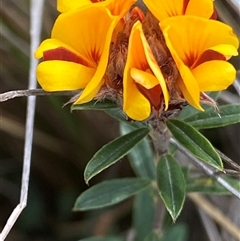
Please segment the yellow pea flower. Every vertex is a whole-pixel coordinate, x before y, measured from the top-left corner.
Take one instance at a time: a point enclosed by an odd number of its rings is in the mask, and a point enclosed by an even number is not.
[[[131,118],[135,120],[143,120],[149,117],[151,113],[153,107],[158,110],[162,102],[162,99],[164,99],[167,105],[169,101],[169,96],[164,78],[148,44],[143,32],[142,25],[138,20],[133,26],[131,32],[129,40],[128,53],[126,64],[124,71],[123,82],[123,109],[126,114]]]
[[[35,53],[35,58],[43,58],[43,62],[40,63],[37,68],[37,75],[38,81],[42,88],[47,91],[54,91],[73,90],[85,88],[81,96],[77,101],[83,103],[91,100],[97,93],[104,81],[103,78],[108,62],[109,51],[113,32],[119,21],[135,1],[127,1],[119,0],[113,15],[108,8],[96,4],[90,5],[61,14],[56,21],[53,28],[51,38],[43,41]]]
[[[202,110],[200,103],[200,92],[209,91],[219,91],[227,88],[235,80],[236,71],[232,65],[226,61],[229,57],[238,55],[237,49],[240,43],[234,34],[231,27],[218,21],[191,16],[179,16],[164,19],[159,24],[165,38],[167,45],[178,68],[181,78],[179,78],[177,83],[185,99],[193,106],[198,109]]]

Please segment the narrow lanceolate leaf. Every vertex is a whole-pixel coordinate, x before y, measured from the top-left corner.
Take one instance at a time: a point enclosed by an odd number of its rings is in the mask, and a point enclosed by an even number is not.
[[[157,232],[151,231],[146,237],[144,240],[145,241],[160,241],[160,239],[158,235],[155,233]]]
[[[156,177],[156,171],[154,161],[154,157],[152,147],[150,146],[150,142],[148,138],[146,137],[138,143],[128,154],[128,158],[133,169],[136,175],[143,178],[155,179]],[[120,131],[122,135],[124,135],[136,129],[136,127],[129,124],[128,124],[121,122],[120,125]]]
[[[71,110],[71,111],[78,110],[102,110],[113,109],[117,109],[118,107],[118,106],[115,102],[105,99],[107,100],[102,101],[98,101],[94,100],[87,103],[76,105],[72,105]]]
[[[150,232],[153,228],[154,218],[154,192],[153,187],[149,187],[138,193],[135,198],[133,212],[133,226],[135,233],[135,240],[139,241],[143,241],[144,239]]]
[[[149,129],[147,128],[140,128],[116,139],[107,144],[100,149],[93,157],[88,163],[85,169],[84,174],[84,178],[87,183],[93,177],[111,165],[115,163],[125,155],[141,140],[149,133]]]
[[[77,211],[90,210],[110,206],[118,203],[128,198],[147,187],[151,185],[150,180],[143,179],[137,178],[124,178],[122,179],[116,179],[108,181],[105,181],[90,188],[81,194],[77,199],[74,206],[73,210]]]
[[[221,159],[216,151],[210,142],[200,133],[194,128],[188,124],[178,120],[170,120],[166,122],[169,129],[173,135],[176,140],[198,158],[212,166],[220,170],[223,170],[223,164]]]
[[[218,112],[212,108],[210,108],[203,112],[199,112],[184,119],[184,121],[188,123],[194,127],[200,129],[215,128],[233,124],[238,123],[240,122],[240,105],[238,104],[231,104],[227,105],[221,106],[219,108],[219,112]]]
[[[179,215],[182,209],[184,203],[185,197],[185,180],[182,172],[180,167],[173,157],[169,155],[166,155],[161,157],[157,167],[157,181],[159,192],[160,195],[164,202],[166,207],[172,218],[174,222]]]

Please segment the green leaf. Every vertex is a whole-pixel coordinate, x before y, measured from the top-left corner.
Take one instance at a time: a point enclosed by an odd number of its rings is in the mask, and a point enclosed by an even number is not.
[[[124,239],[120,237],[88,237],[90,238],[85,238],[78,241],[124,241]]]
[[[216,151],[210,142],[200,133],[194,128],[188,124],[178,120],[167,120],[167,125],[169,129],[173,135],[176,140],[193,154],[200,159],[212,166],[220,170],[223,170],[223,164],[221,159]]]
[[[118,203],[130,197],[143,189],[147,187],[151,184],[150,180],[143,179],[137,178],[125,178],[121,179],[114,179],[109,181],[105,181],[90,188],[82,193],[77,199],[74,206],[73,211],[79,211],[96,209],[113,205]]]
[[[99,110],[116,109],[114,110],[118,109],[118,105],[114,102],[110,100],[106,99],[103,101],[98,101],[94,100],[83,104],[76,105],[72,105],[71,107],[71,111],[78,110]]]
[[[149,189],[145,189],[137,194],[135,198],[133,214],[133,225],[135,232],[135,241],[143,241],[144,237],[146,237],[149,232],[153,229],[154,215],[154,199],[153,195],[154,191],[152,188],[147,188]]]
[[[188,230],[186,226],[187,225],[181,224],[176,224],[174,225],[173,225],[168,229],[165,231],[163,236],[161,240],[162,241],[184,241],[188,240]]]
[[[131,132],[112,141],[107,144],[100,149],[92,158],[88,163],[85,169],[84,173],[84,177],[86,184],[93,177],[111,165],[115,163],[125,155],[141,140],[149,133],[149,129],[147,128],[142,128]]]
[[[210,108],[208,109],[204,112],[200,112],[196,114],[190,116],[184,119],[184,121],[188,123],[194,127],[200,129],[215,128],[233,124],[238,123],[240,122],[240,105],[238,104],[231,104],[227,105],[221,106],[219,108],[219,115],[214,109]]]
[[[151,231],[146,237],[144,240],[145,241],[160,241],[160,239],[158,235],[155,233],[157,232]]]
[[[201,177],[199,178],[191,178],[187,179],[186,185],[187,192],[201,192],[207,194],[229,195],[232,194],[220,184],[214,178],[210,177]],[[235,189],[238,190],[240,190],[240,183],[238,179],[230,178],[231,177],[227,177],[223,179],[227,182]]]
[[[184,203],[185,197],[185,180],[183,174],[179,165],[172,156],[168,155],[165,155],[161,157],[157,167],[157,181],[159,192],[160,195],[164,202],[166,207],[172,218],[174,222],[179,215],[182,209]]]
[[[156,179],[156,170],[154,162],[154,157],[152,147],[150,146],[150,142],[148,138],[146,137],[138,143],[128,154],[128,158],[133,169],[136,175],[143,178],[148,178],[154,180]],[[120,124],[120,131],[122,135],[126,134],[136,129],[136,127],[122,122]]]

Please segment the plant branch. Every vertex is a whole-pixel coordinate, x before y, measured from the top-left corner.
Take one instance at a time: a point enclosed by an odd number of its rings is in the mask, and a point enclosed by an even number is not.
[[[171,138],[170,140],[170,144],[171,143],[177,147],[180,151],[188,157],[189,157],[192,162],[199,167],[210,176],[216,179],[217,182],[219,183],[235,196],[239,199],[240,199],[240,192],[234,188],[223,178],[207,165],[201,161],[192,154],[184,147],[178,142],[175,139]]]
[[[28,89],[26,90],[18,90],[10,91],[3,93],[0,94],[0,102],[2,102],[18,97],[38,96],[42,96],[53,95],[62,96],[66,95],[69,96],[73,96],[80,93],[80,90],[74,91],[61,91],[47,92],[42,89]]]
[[[224,162],[225,162],[237,171],[240,172],[240,167],[237,163],[233,161],[220,151],[216,149],[216,150]]]

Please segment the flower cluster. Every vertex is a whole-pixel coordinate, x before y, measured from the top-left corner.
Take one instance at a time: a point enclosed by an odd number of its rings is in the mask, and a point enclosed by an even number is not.
[[[198,109],[203,110],[199,101],[205,96],[204,91],[217,91],[225,89],[234,81],[236,72],[234,68],[227,60],[232,56],[236,56],[239,43],[230,26],[216,20],[216,13],[212,0],[143,0],[146,8],[141,9],[136,0],[74,0],[58,0],[58,9],[61,13],[55,22],[50,39],[44,40],[35,53],[35,57],[44,60],[37,66],[37,75],[39,83],[45,91],[58,91],[84,89],[74,104],[86,103],[94,99],[111,98],[115,100],[123,107],[123,111],[131,118],[135,120],[145,120],[153,114],[159,116],[170,109],[175,108],[174,103],[188,103]]]

